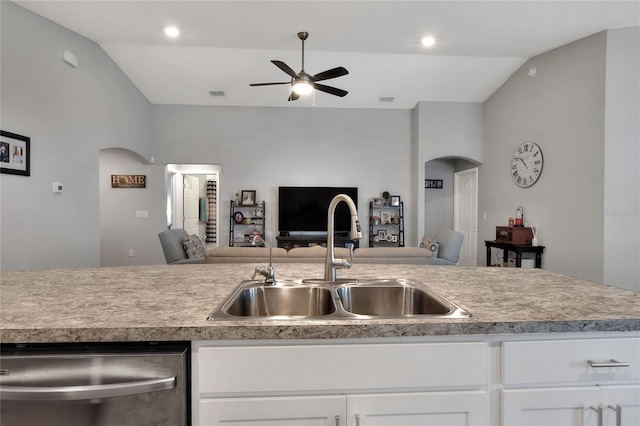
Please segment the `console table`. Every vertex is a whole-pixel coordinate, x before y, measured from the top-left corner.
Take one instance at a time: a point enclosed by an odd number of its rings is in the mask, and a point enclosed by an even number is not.
[[[533,246],[529,244],[514,244],[506,242],[485,240],[486,252],[486,265],[491,266],[491,248],[503,249],[503,260],[506,264],[508,261],[508,253],[511,251],[516,253],[516,267],[521,267],[522,253],[535,253],[535,268],[541,268],[541,259],[545,246]]]

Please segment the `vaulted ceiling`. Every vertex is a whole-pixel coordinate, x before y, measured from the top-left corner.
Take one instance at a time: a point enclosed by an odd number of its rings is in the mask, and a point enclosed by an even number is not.
[[[412,108],[420,101],[483,102],[529,58],[603,30],[640,25],[640,1],[261,1],[188,1],[184,0],[100,1],[47,1],[13,0],[18,4],[99,44],[148,99],[153,104],[362,108]],[[289,81],[289,77],[269,61],[276,59],[286,63],[297,72],[301,69],[301,44],[296,35],[300,30],[311,33],[305,44],[305,71],[311,75],[340,65],[348,69],[348,75],[322,83],[349,91],[348,96],[342,98],[319,92],[289,103],[289,85],[250,87],[249,83]],[[162,30],[171,24],[182,31],[177,38],[168,38]],[[419,43],[425,35],[436,37],[436,44],[429,49]],[[382,97],[393,98],[393,102],[380,102]]]

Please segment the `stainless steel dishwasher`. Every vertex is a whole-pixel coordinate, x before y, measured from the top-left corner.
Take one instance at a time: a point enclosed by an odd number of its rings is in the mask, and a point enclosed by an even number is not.
[[[72,344],[52,345],[48,344],[4,345],[0,347],[0,417],[2,426],[116,426],[182,426],[190,424],[189,407],[189,343],[151,343],[97,344]]]

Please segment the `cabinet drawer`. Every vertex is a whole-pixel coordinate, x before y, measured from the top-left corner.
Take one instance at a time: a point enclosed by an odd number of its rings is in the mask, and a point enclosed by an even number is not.
[[[640,339],[634,338],[627,339],[603,339],[548,341],[510,342],[503,343],[502,348],[503,357],[502,380],[503,384],[570,383],[603,382],[632,380],[636,381],[640,379]],[[612,360],[628,364],[628,366],[615,366]],[[592,365],[589,360],[597,364]]]
[[[488,382],[488,348],[485,342],[471,343],[384,344],[297,346],[225,347],[201,347],[196,355],[199,380],[199,393],[225,394],[264,392],[286,392],[379,389],[397,389],[458,386],[482,386]]]

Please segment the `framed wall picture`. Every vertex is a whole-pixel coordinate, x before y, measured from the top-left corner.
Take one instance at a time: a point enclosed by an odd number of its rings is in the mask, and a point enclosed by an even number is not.
[[[379,229],[378,234],[379,241],[382,241],[386,239],[386,231],[384,230],[380,230]]]
[[[254,190],[242,190],[241,193],[240,205],[246,205],[251,206],[256,205],[256,191]]]
[[[390,205],[393,206],[400,206],[400,196],[396,195],[392,195],[390,198]]]
[[[443,189],[443,180],[441,179],[425,179],[425,189]]]
[[[13,174],[15,175],[30,176],[30,138],[25,136],[0,130],[0,173]]]

